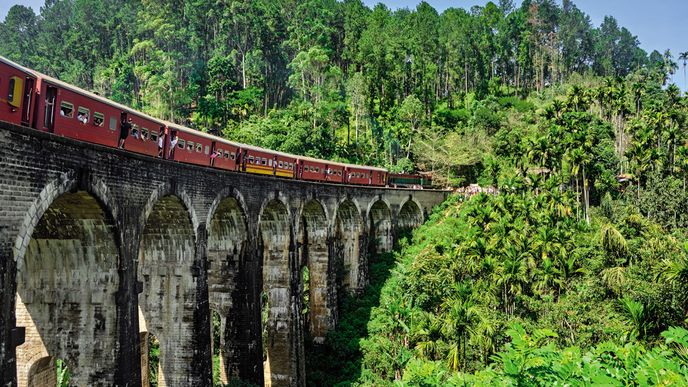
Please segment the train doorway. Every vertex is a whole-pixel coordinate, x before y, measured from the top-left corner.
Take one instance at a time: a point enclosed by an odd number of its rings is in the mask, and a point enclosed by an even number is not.
[[[57,88],[52,86],[48,85],[46,91],[46,98],[44,120],[44,126],[51,134],[54,130],[55,111],[55,107],[57,92]]]
[[[26,78],[23,97],[22,106],[22,115],[21,122],[23,126],[30,126],[31,110],[32,98],[34,91],[35,80],[32,78]]]

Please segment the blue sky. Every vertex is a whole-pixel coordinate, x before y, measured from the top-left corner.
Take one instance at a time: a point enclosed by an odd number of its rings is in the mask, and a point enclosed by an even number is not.
[[[590,16],[594,25],[599,25],[603,19],[605,15],[612,15],[618,20],[619,24],[626,27],[639,38],[642,48],[649,52],[655,49],[662,52],[666,49],[670,49],[675,59],[681,51],[688,51],[688,0],[573,0],[576,5],[584,12]],[[468,9],[475,5],[484,5],[488,0],[427,0],[432,6],[440,12],[449,7],[456,7]],[[15,4],[22,4],[30,6],[38,13],[40,6],[44,4],[44,0],[1,0],[0,5],[0,20],[3,20],[10,7]],[[362,0],[371,7],[380,2],[393,9],[406,7],[414,9],[420,1],[416,0]],[[675,81],[683,86],[682,70]],[[521,3],[517,0],[514,3]]]

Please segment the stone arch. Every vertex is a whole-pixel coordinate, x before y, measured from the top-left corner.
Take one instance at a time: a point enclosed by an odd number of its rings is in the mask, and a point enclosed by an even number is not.
[[[404,202],[400,208],[397,218],[397,228],[400,233],[406,233],[419,226],[423,223],[424,219],[422,208],[416,200],[412,198],[410,198]]]
[[[362,246],[365,242],[363,222],[357,203],[351,199],[347,199],[340,203],[337,209],[334,224],[334,232],[335,240],[334,253],[336,264],[335,264],[338,280],[338,288],[343,291],[354,292],[362,288],[363,278],[361,271],[364,262],[365,256]]]
[[[385,199],[380,198],[371,202],[368,208],[367,217],[369,224],[369,249],[371,253],[381,253],[390,252],[393,246],[392,225],[392,220],[391,207]]]
[[[308,311],[305,316],[306,328],[314,342],[319,343],[324,342],[325,336],[332,324],[332,312],[328,303],[329,273],[328,220],[325,208],[319,201],[314,199],[307,202],[302,208],[299,223],[298,239],[300,248],[301,276],[303,293],[302,300],[304,306]],[[305,273],[306,269],[308,281],[305,280]]]
[[[46,188],[32,216],[39,219],[25,224],[24,231],[32,231],[23,237],[27,241],[25,251],[18,250],[16,309],[17,325],[26,328],[26,342],[17,348],[17,366],[18,386],[28,385],[31,371],[45,370],[40,365],[54,360],[40,360],[46,358],[59,358],[69,365],[71,376],[70,383],[74,385],[113,385],[117,358],[119,354],[116,293],[119,287],[119,241],[114,219],[101,200],[89,192],[76,189],[76,181],[63,178],[62,182]],[[107,195],[105,185],[89,182],[97,195]],[[51,203],[45,202],[54,197]]]
[[[264,369],[264,378],[266,385],[292,385],[295,381],[295,361],[292,361],[294,353],[292,346],[292,328],[293,317],[291,311],[291,275],[290,254],[291,237],[290,216],[288,207],[280,199],[273,199],[265,202],[261,210],[258,224],[260,247],[262,255],[262,288],[261,305]]]
[[[191,224],[195,238],[198,238],[198,231],[200,223],[197,215],[192,204],[192,200],[186,192],[177,188],[176,184],[173,182],[168,182],[158,186],[151,194],[143,209],[138,222],[140,230],[144,230],[154,209],[164,197],[171,196],[175,196],[185,208]]]
[[[155,336],[159,342],[160,350],[158,385],[188,385],[192,382],[191,377],[193,364],[194,342],[194,313],[196,297],[196,282],[193,273],[195,255],[196,229],[192,223],[194,215],[183,199],[175,195],[165,195],[158,198],[148,209],[139,244],[138,277],[143,283],[143,290],[139,297],[140,310],[139,325]]]
[[[239,355],[239,351],[234,350],[241,335],[242,310],[237,295],[240,291],[245,296],[246,290],[245,282],[247,275],[243,269],[248,249],[248,225],[245,206],[242,198],[238,191],[228,189],[223,191],[211,206],[211,211],[208,216],[208,240],[207,247],[209,303],[210,309],[218,314],[220,319],[219,330],[219,341],[212,344],[218,350],[221,366],[221,381],[226,384],[229,377],[238,373],[238,365],[241,359],[233,358],[231,354]],[[211,337],[215,337],[214,326],[211,318]]]
[[[13,246],[13,254],[14,258],[17,263],[17,270],[19,270],[23,264],[23,258],[34,230],[36,226],[49,206],[61,195],[77,188],[79,180],[76,171],[70,171],[61,174],[59,177],[47,183],[39,194],[37,199],[30,205],[23,220]],[[83,188],[98,200],[100,204],[110,216],[111,219],[117,219],[118,212],[117,208],[111,200],[112,196],[108,187],[101,179],[97,178],[85,179],[86,182]]]

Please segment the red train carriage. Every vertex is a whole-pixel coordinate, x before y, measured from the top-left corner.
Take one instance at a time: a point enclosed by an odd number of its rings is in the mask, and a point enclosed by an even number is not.
[[[241,151],[240,144],[234,143],[220,139],[216,139],[213,143],[211,151],[211,158],[210,162],[213,167],[233,171],[239,171],[241,168]]]
[[[325,161],[303,157],[299,157],[297,163],[298,161],[298,168],[297,175],[299,179],[311,181],[326,181],[326,176],[327,164]]]
[[[307,157],[297,156],[298,171],[297,172],[297,178],[305,180],[329,182],[341,183],[345,181],[345,164],[338,163],[330,161],[316,159]]]
[[[132,128],[124,144],[124,149],[134,152],[156,157],[158,156],[158,137],[162,123],[159,121],[155,121],[138,114],[127,113],[125,112],[121,114],[121,120],[127,120],[131,118]],[[114,130],[119,134],[120,130]]]
[[[181,126],[176,124],[168,123],[170,130],[170,141],[176,141],[175,147],[168,152],[167,158],[173,160],[181,162],[206,166],[210,166],[211,156],[211,149],[213,141],[213,137],[204,133]]]
[[[146,115],[92,93],[86,91],[45,75],[39,74],[38,99],[35,128],[62,136],[73,138],[83,141],[114,147],[118,146],[121,130],[121,122],[130,120],[132,127],[124,143],[124,149],[137,153],[153,156],[158,156],[157,138],[162,121]]]
[[[327,166],[326,175],[326,181],[330,182],[339,183],[343,183],[345,178],[345,165],[337,163],[333,163],[329,162]]]
[[[386,170],[372,167],[351,165],[347,167],[347,181],[352,184],[367,185],[384,186],[386,183]]]
[[[34,72],[6,59],[0,57],[0,120],[24,126],[32,126],[34,116],[35,92],[37,77]]]

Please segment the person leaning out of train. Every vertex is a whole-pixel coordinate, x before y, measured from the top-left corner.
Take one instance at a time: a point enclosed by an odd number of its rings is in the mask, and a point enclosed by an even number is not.
[[[177,132],[172,132],[170,140],[170,145],[168,157],[170,160],[173,156],[175,151],[175,148],[178,142],[178,137],[176,133]]]
[[[168,128],[165,126],[160,126],[158,137],[158,158],[162,158],[163,156],[164,142]]]
[[[128,120],[124,121],[121,122],[120,129],[120,133],[119,146],[117,146],[121,149],[124,148],[125,141],[128,136],[130,131],[132,127],[132,119],[128,117]]]
[[[80,112],[79,112],[77,116],[78,121],[83,124],[87,124],[88,122],[88,114]]]

